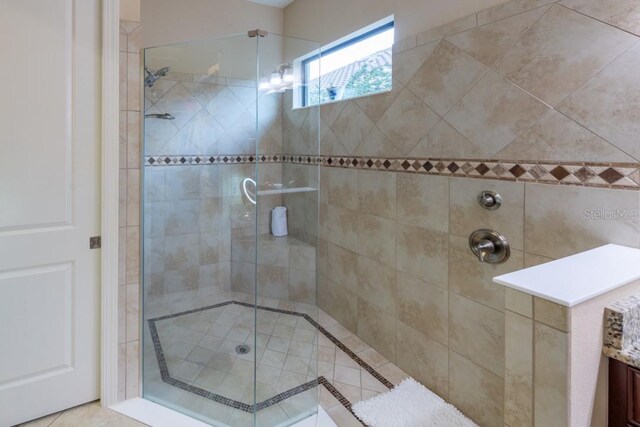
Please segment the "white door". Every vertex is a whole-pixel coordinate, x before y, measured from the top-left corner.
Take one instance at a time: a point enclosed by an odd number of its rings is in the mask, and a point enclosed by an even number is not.
[[[100,0],[0,0],[0,196],[0,427],[9,426],[99,398],[99,250],[89,250],[89,238],[100,233],[100,141]]]

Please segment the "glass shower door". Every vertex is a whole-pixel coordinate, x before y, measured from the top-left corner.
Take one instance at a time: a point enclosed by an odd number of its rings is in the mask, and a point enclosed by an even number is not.
[[[257,136],[256,95],[257,40],[244,34],[220,39],[191,42],[145,49],[144,154],[143,323],[143,397],[217,426],[251,426],[254,421],[255,395],[255,277],[257,208],[249,196],[256,190],[249,184],[257,181],[255,157]],[[232,274],[237,291],[231,289]]]
[[[145,49],[143,252],[143,397],[216,426],[288,426],[317,413],[318,404],[316,269],[318,229],[319,167],[315,160],[319,152],[319,108],[293,109],[292,99],[302,83],[292,72],[295,58],[318,49],[314,43],[273,35],[249,37],[246,33],[235,36]],[[272,224],[273,208],[287,208],[288,233]],[[313,160],[302,165],[287,154],[303,154]],[[277,77],[281,78],[276,89],[264,85]]]
[[[318,47],[316,43],[270,34],[258,39],[258,100],[257,104],[258,134],[257,154],[258,160],[256,290],[256,345],[258,356],[255,381],[256,401],[256,426],[287,426],[317,413],[319,401],[318,366],[318,340],[316,294],[316,265],[318,241],[318,227],[319,167],[315,160],[319,152],[319,108],[293,109],[293,97],[301,93],[304,83],[296,67],[296,59],[302,55],[317,53]],[[291,157],[297,152],[312,160],[305,164]]]

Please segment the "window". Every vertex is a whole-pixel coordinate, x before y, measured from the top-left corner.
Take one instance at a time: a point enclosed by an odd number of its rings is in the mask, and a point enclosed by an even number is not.
[[[394,25],[393,16],[382,20],[321,49],[321,53],[302,58],[297,61],[302,82],[297,98],[300,106],[315,105],[384,92],[392,89],[392,48],[394,40]]]

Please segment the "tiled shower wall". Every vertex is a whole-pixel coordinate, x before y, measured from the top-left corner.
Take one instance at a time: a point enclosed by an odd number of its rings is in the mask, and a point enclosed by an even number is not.
[[[321,307],[402,368],[454,404],[482,426],[534,426],[534,409],[545,413],[544,401],[535,401],[533,390],[546,380],[534,377],[529,351],[505,342],[505,307],[532,306],[532,299],[508,292],[491,281],[494,276],[569,255],[607,243],[640,247],[639,139],[640,79],[640,27],[626,16],[639,16],[640,8],[630,1],[574,0],[561,2],[516,0],[398,43],[394,57],[394,89],[390,93],[322,106],[321,152],[320,269],[317,298]],[[467,247],[470,232],[489,227],[505,235],[513,248],[510,260],[502,265],[480,264]],[[475,199],[481,190],[497,190],[505,201],[497,211],[482,210]],[[313,112],[284,109],[284,128],[291,132]],[[290,154],[307,154],[304,141]],[[505,344],[511,355],[505,359]]]
[[[140,113],[140,28],[139,23],[121,21],[120,32],[120,179],[119,190],[120,194],[119,221],[119,307],[118,332],[119,351],[118,360],[118,399],[123,400],[137,397],[140,391],[139,382],[140,371],[139,367],[140,343],[139,337],[140,311],[140,185]]]
[[[282,182],[282,165],[275,163],[261,163],[257,179],[255,165],[249,162],[209,164],[179,164],[168,166],[156,166],[147,160],[145,170],[145,290],[145,295],[152,297],[166,294],[210,287],[222,290],[231,288],[233,275],[232,256],[233,242],[240,238],[255,235],[256,208],[241,193],[242,179],[252,177],[264,185]],[[225,156],[231,157],[255,154],[256,128],[256,90],[254,81],[202,76],[185,73],[171,73],[150,88],[145,88],[145,114],[170,113],[176,120],[145,119],[145,158],[166,157],[198,156],[204,159]],[[259,99],[261,143],[260,150],[269,153],[280,153],[282,149],[282,135],[280,119],[281,95],[264,95]],[[270,209],[283,203],[280,195],[260,199],[258,218],[258,234],[268,233]]]
[[[640,186],[637,118],[640,56],[637,22],[640,8],[632,2],[517,0],[397,43],[394,59],[394,89],[391,93],[325,106],[321,112],[321,153],[334,159],[321,167],[319,280],[317,298],[320,306],[406,371],[449,400],[482,425],[533,426],[535,380],[528,361],[505,356],[505,346],[517,352],[505,339],[505,316],[521,316],[504,308],[533,304],[491,283],[492,276],[572,254],[610,241],[640,248],[640,231],[633,211],[640,209],[640,192],[626,189]],[[124,186],[121,224],[122,264],[128,266],[121,275],[121,354],[122,396],[132,397],[138,393],[137,290],[139,283],[137,201],[138,184]],[[285,96],[282,114],[283,154],[314,155],[313,125],[314,109],[292,111]],[[513,248],[511,260],[500,266],[481,265],[470,253],[466,241],[471,230],[494,227],[508,238]],[[284,203],[299,215],[290,216],[290,226],[301,240],[313,242],[318,220],[312,194],[287,196]],[[125,106],[131,121],[124,119],[124,182],[137,183],[139,107],[134,98]],[[282,181],[317,183],[317,166],[282,164]],[[131,53],[123,55],[132,70],[129,97],[139,97],[139,52],[130,34]],[[483,211],[476,203],[477,192],[487,189],[497,190],[506,201],[498,211]]]

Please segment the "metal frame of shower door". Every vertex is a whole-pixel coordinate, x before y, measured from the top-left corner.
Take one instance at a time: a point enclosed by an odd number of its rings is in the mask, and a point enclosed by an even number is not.
[[[102,80],[101,121],[101,231],[102,238],[101,259],[101,305],[100,394],[102,407],[107,407],[118,403],[118,266],[119,152],[119,39],[120,13],[119,0],[102,0]]]

